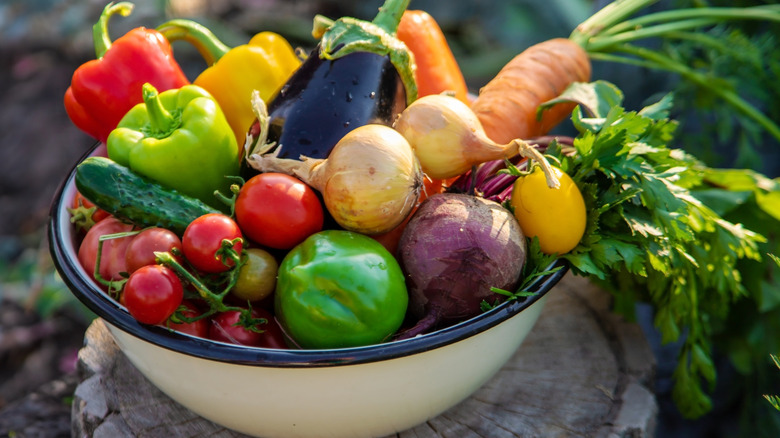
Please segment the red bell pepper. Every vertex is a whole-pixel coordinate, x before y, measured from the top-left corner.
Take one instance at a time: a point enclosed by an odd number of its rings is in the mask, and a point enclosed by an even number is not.
[[[112,43],[108,34],[108,21],[115,13],[127,17],[135,6],[130,2],[108,3],[92,30],[96,54],[96,58],[85,63],[74,71],[71,83],[64,96],[65,109],[74,124],[83,131],[104,143],[110,133],[117,125],[123,116],[135,105],[143,101],[142,87],[144,83],[150,83],[159,91],[182,87],[190,83],[173,56],[171,44],[159,31],[142,27],[134,28]]]

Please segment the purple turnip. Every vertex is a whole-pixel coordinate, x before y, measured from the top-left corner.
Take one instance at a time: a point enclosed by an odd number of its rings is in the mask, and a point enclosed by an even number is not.
[[[496,202],[465,194],[443,193],[428,197],[419,207],[408,223],[399,241],[398,257],[406,276],[410,296],[409,313],[417,322],[413,327],[398,335],[400,339],[428,332],[443,324],[467,319],[480,313],[482,300],[492,303],[505,297],[491,291],[491,286],[513,291],[519,282],[526,255],[526,240],[518,223],[509,211]]]

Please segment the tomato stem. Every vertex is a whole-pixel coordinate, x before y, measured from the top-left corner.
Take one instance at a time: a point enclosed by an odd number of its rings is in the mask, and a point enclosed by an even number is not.
[[[252,331],[262,333],[258,326],[267,322],[264,318],[255,318],[252,314],[251,304],[247,308],[227,305],[222,301],[236,283],[238,276],[238,272],[245,259],[234,250],[233,246],[243,239],[239,238],[232,240],[224,239],[221,247],[216,254],[222,254],[223,259],[228,258],[234,261],[234,266],[228,273],[228,279],[227,286],[219,293],[213,292],[201,279],[194,275],[177,261],[171,252],[154,252],[157,263],[162,264],[172,269],[181,277],[195,288],[199,295],[209,306],[209,310],[201,315],[191,318],[184,316],[181,312],[175,313],[175,318],[185,322],[193,322],[210,316],[214,314],[229,311],[238,311],[241,316],[239,324]]]
[[[230,208],[230,216],[231,218],[235,217],[235,206],[236,200],[240,192],[241,187],[245,184],[245,180],[239,176],[226,176],[226,178],[236,182],[230,185],[231,196],[229,197],[223,194],[221,191],[217,190],[214,191],[214,195],[219,201],[223,203]]]
[[[104,278],[100,273],[100,268],[102,257],[102,251],[104,242],[107,240],[122,238],[136,235],[142,231],[138,230],[136,231],[122,232],[103,235],[99,237],[95,265],[93,273],[94,279],[99,283],[108,287],[109,294],[113,295],[113,292],[121,292],[127,280],[127,278],[120,280],[109,280]]]

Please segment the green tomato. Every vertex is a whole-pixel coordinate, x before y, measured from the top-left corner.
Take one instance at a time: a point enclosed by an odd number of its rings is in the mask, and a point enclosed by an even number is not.
[[[557,168],[552,168],[560,183],[560,188],[550,188],[547,184],[544,173],[540,167],[536,167],[530,174],[520,177],[515,181],[509,203],[526,237],[538,237],[542,252],[546,254],[564,254],[575,248],[582,238],[586,227],[587,211],[581,192],[569,175]]]
[[[263,249],[257,248],[252,248],[245,251],[247,258],[246,262],[241,266],[236,283],[231,290],[232,295],[242,300],[257,301],[264,299],[273,293],[275,288],[278,264],[273,255]]]
[[[380,244],[370,237],[357,233],[339,230],[327,230],[312,235],[289,252],[280,265],[275,294],[275,311],[277,319],[290,337],[303,348],[313,349],[345,348],[379,343],[386,340],[397,331],[404,319],[408,303],[408,296],[403,273],[395,258]]]

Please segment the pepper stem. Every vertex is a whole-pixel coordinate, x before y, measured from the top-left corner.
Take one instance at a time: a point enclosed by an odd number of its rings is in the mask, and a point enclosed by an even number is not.
[[[168,136],[176,127],[176,118],[168,111],[164,107],[158,93],[157,89],[149,83],[143,84],[143,99],[147,109],[152,130],[156,138],[163,138]]]
[[[189,42],[196,48],[209,67],[215,63],[231,49],[215,36],[212,31],[200,24],[190,20],[184,19],[175,19],[166,22],[155,28],[170,42],[181,40]]]
[[[119,14],[126,17],[132,12],[134,5],[129,2],[121,2],[116,4],[112,3],[107,4],[98,20],[93,27],[93,40],[97,59],[102,58],[111,46],[112,44],[108,31],[108,23],[110,18],[115,14]]]

